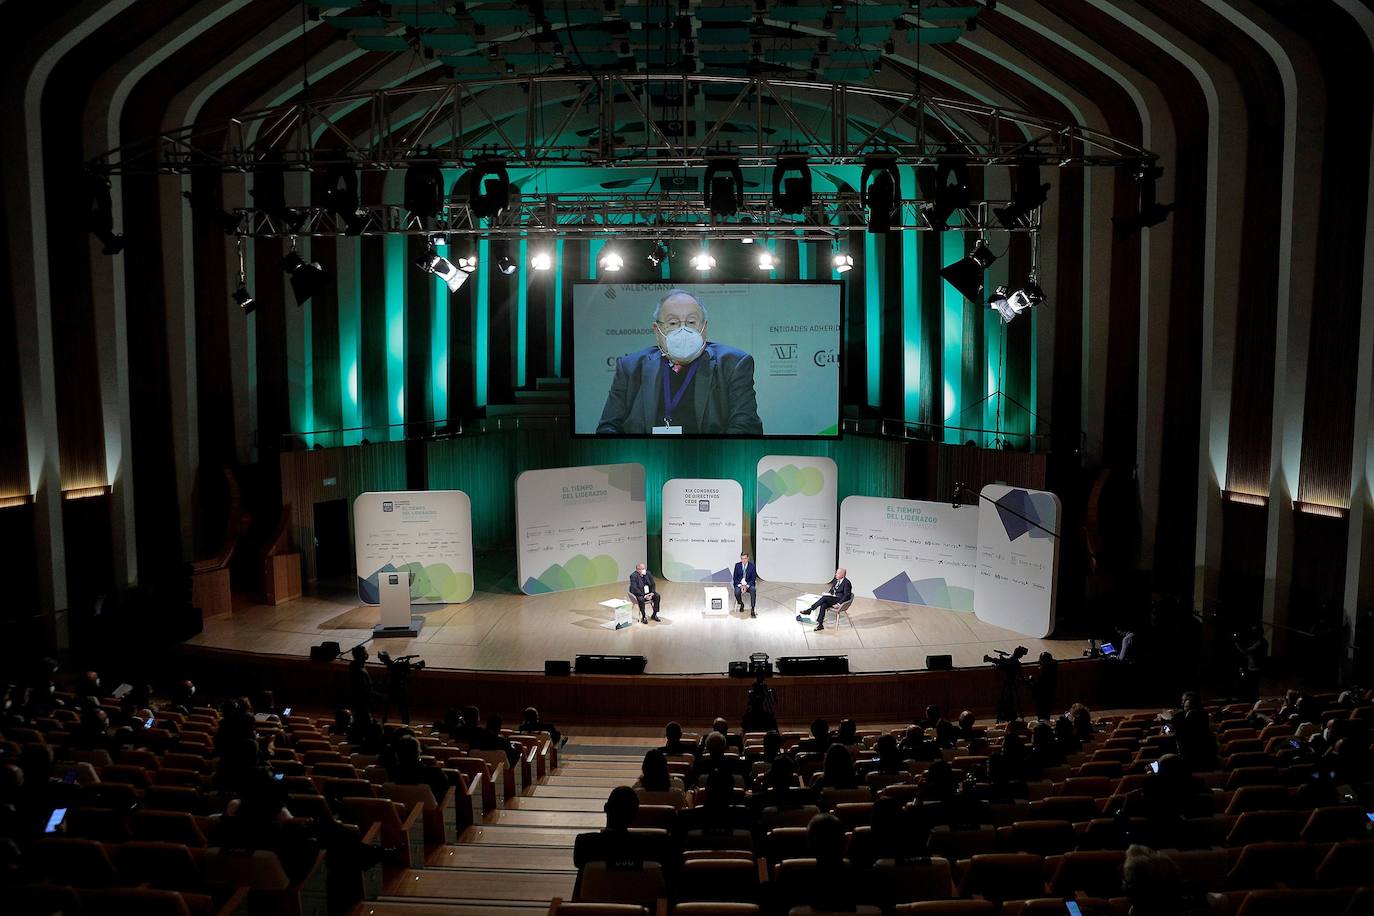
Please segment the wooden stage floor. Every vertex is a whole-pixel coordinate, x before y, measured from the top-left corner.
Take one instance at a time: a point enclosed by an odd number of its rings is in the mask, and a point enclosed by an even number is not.
[[[1080,639],[1034,640],[979,621],[973,614],[856,597],[847,621],[837,626],[830,617],[822,633],[795,621],[794,598],[815,588],[767,581],[759,584],[756,620],[732,611],[726,618],[704,618],[702,585],[661,582],[661,621],[615,631],[601,628],[612,614],[598,603],[624,594],[622,588],[610,586],[536,596],[478,590],[467,604],[417,608],[426,622],[418,638],[375,640],[372,649],[385,648],[394,656],[417,653],[430,666],[444,669],[512,672],[542,671],[545,659],[571,659],[578,654],[646,655],[650,674],[724,674],[730,661],[747,659],[752,652],[766,652],[770,657],[830,654],[848,654],[852,673],[924,669],[926,655],[950,654],[956,667],[982,666],[984,654],[1026,645],[1032,662],[1044,649],[1060,659],[1079,658],[1089,643]],[[326,592],[273,607],[236,600],[234,611],[205,618],[203,632],[189,641],[190,645],[304,658],[313,644],[335,640],[346,650],[370,637],[378,609],[359,605],[354,592]]]

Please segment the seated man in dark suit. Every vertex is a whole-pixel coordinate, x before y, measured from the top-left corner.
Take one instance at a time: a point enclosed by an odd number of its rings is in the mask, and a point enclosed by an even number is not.
[[[809,622],[807,617],[813,610],[820,609],[820,614],[814,631],[820,631],[824,629],[824,622],[827,610],[840,604],[852,600],[852,585],[847,578],[847,571],[843,568],[837,568],[833,580],[829,583],[827,593],[822,595],[808,608],[801,612],[796,619],[800,622]]]
[[[437,802],[442,802],[449,786],[448,777],[441,768],[426,765],[421,761],[422,749],[418,739],[411,735],[404,735],[395,743],[395,760],[386,768],[389,781],[403,785],[424,785],[429,787]]]
[[[701,830],[708,834],[728,834],[736,829],[751,830],[754,819],[747,806],[734,804],[735,783],[733,778],[722,770],[708,774],[704,802],[696,807],[681,810],[675,820],[675,834],[680,842],[691,830]]]
[[[656,584],[652,575],[647,569],[646,564],[640,562],[630,576],[628,590],[630,595],[637,601],[641,616],[641,623],[647,623],[646,610],[646,602],[650,602],[653,608],[652,619],[658,622],[661,597],[656,588]]]
[[[697,746],[683,740],[683,733],[681,725],[675,721],[668,723],[665,727],[665,742],[660,749],[667,755],[672,756],[690,755],[695,756],[698,752]]]
[[[655,832],[632,832],[630,828],[638,815],[639,801],[634,790],[628,786],[620,786],[612,790],[604,806],[607,827],[598,832],[580,834],[575,838],[574,853],[574,865],[580,869],[589,862],[604,862],[614,867],[633,868],[648,862],[657,862],[667,867],[672,863],[674,855],[667,838]]]
[[[742,612],[744,594],[748,592],[750,603],[750,617],[756,617],[755,609],[757,590],[757,570],[748,553],[742,553],[733,571],[733,588],[737,603],[737,609]]]
[[[597,429],[597,434],[740,435],[763,435],[763,428],[757,412],[753,356],[730,346],[706,340],[707,318],[705,307],[690,293],[674,288],[660,300],[653,316],[655,345],[617,359],[615,373]]]
[[[713,720],[711,731],[701,737],[697,754],[705,753],[707,741],[714,732],[725,736],[727,749],[743,754],[744,747],[743,742],[743,737],[741,733],[731,734],[728,729],[728,720],[722,717],[718,717]]]

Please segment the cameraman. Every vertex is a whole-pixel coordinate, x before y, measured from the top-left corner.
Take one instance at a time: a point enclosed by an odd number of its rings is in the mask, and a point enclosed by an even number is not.
[[[776,694],[766,682],[767,673],[759,669],[755,674],[755,680],[748,691],[746,705],[742,721],[742,729],[746,732],[765,732],[776,731],[778,727],[775,711],[777,701]]]
[[[997,722],[1010,722],[1020,718],[1018,689],[1022,680],[1021,669],[1021,659],[1028,654],[1028,648],[1019,645],[1010,656],[998,649],[998,657],[984,655],[984,661],[992,664],[1002,677],[1002,685],[997,705]]]
[[[422,671],[425,666],[424,660],[414,661],[418,656],[410,655],[393,659],[386,650],[380,650],[378,656],[388,671],[388,682],[383,709],[382,722],[386,721],[393,703],[395,704],[402,723],[410,725],[410,716],[408,701],[408,680],[412,672]]]
[[[386,699],[384,694],[376,690],[366,667],[369,655],[364,645],[359,644],[352,649],[348,673],[348,680],[352,712],[357,721],[364,722],[372,718],[372,713],[375,703]]]

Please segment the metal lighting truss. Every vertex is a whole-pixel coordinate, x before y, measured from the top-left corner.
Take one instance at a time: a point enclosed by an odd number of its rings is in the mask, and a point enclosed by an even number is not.
[[[362,169],[403,169],[423,153],[450,167],[466,167],[482,157],[501,157],[511,169],[593,165],[605,168],[699,168],[709,157],[730,155],[744,168],[772,167],[780,154],[807,154],[812,167],[860,165],[871,154],[894,155],[902,166],[928,166],[949,155],[963,156],[972,167],[1031,160],[1047,166],[1128,167],[1157,159],[1150,151],[1094,130],[1032,114],[964,101],[880,87],[798,80],[687,74],[600,73],[540,75],[403,87],[305,99],[237,115],[218,123],[189,125],[110,150],[88,163],[91,171],[106,175],[190,172],[197,169],[249,172],[267,153],[279,154],[288,168],[306,170],[347,163]],[[632,141],[621,135],[633,132],[643,139]]]
[[[104,175],[252,172],[260,166],[306,173],[338,166],[375,171],[407,168],[421,161],[456,170],[499,159],[507,169],[547,172],[559,168],[655,169],[700,169],[724,155],[745,168],[774,168],[780,156],[806,155],[808,166],[840,190],[812,193],[812,206],[800,218],[774,210],[770,194],[744,189],[741,211],[726,223],[712,217],[700,191],[679,192],[660,187],[657,180],[618,191],[591,193],[524,193],[512,186],[510,207],[497,218],[481,222],[470,213],[462,188],[446,196],[438,219],[424,224],[392,201],[380,207],[363,202],[352,230],[368,234],[447,232],[496,238],[551,235],[653,238],[696,234],[727,238],[765,234],[822,240],[866,228],[866,215],[852,184],[826,169],[862,166],[870,156],[881,156],[901,166],[930,168],[957,160],[969,166],[1111,167],[1136,169],[1157,159],[1150,151],[1087,128],[1026,113],[920,93],[840,83],[696,74],[599,74],[539,75],[397,88],[306,99],[237,115],[223,122],[185,126],[108,151],[87,164],[92,173]],[[240,234],[257,237],[345,234],[344,219],[318,207],[295,207],[299,225],[254,208],[234,210]],[[1005,230],[992,211],[1008,201],[974,199],[951,227],[966,231]],[[906,190],[893,230],[929,230],[927,211],[914,186]],[[1041,212],[1035,207],[1010,230],[1038,232]]]
[[[511,205],[500,217],[481,221],[471,213],[465,201],[449,200],[437,219],[424,221],[410,215],[399,205],[365,208],[360,233],[364,235],[429,235],[439,233],[480,236],[490,239],[532,237],[613,237],[633,239],[655,239],[687,235],[726,239],[737,238],[827,240],[866,229],[866,213],[855,193],[813,193],[813,207],[804,219],[774,211],[768,194],[746,194],[744,208],[728,223],[715,221],[699,198],[676,194],[628,195],[599,194],[512,194]],[[258,238],[343,235],[346,231],[344,219],[322,208],[307,208],[289,223],[260,209],[239,209],[232,212],[239,222],[237,234]],[[951,227],[963,231],[1008,231],[993,217],[994,208],[1007,206],[1007,201],[978,201],[957,211],[962,221]],[[901,226],[894,222],[892,231],[931,231],[925,203],[906,200],[901,207]],[[1040,210],[1034,210],[1009,231],[1034,232],[1040,229]]]

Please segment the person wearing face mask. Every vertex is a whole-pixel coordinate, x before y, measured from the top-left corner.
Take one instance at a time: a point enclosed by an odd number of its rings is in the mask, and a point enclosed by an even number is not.
[[[636,599],[641,615],[641,623],[647,623],[645,606],[647,601],[652,603],[652,620],[659,621],[660,596],[656,589],[656,584],[651,574],[644,563],[639,563],[629,579],[629,594]]]
[[[660,299],[653,317],[655,345],[617,359],[614,378],[597,429],[597,434],[668,435],[763,435],[753,380],[754,358],[741,350],[716,342],[707,342],[707,311],[692,293],[673,288]]]

